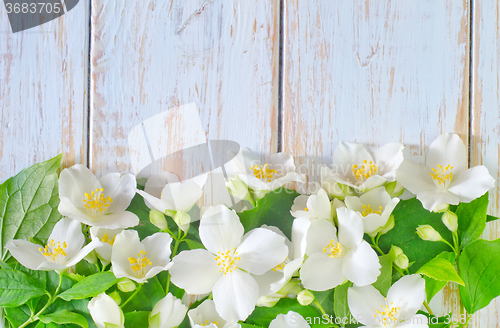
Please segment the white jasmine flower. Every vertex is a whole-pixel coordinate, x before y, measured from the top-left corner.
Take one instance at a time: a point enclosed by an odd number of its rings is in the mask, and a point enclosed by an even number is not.
[[[286,257],[288,252],[283,237],[267,229],[261,228],[256,228],[244,235],[244,229],[236,213],[224,206],[220,205],[206,210],[200,222],[199,232],[201,240],[206,249],[197,249],[182,252],[173,259],[174,264],[170,270],[172,282],[190,294],[203,294],[212,291],[216,308],[221,317],[230,322],[246,319],[254,309],[259,293],[259,286],[251,274],[262,274],[281,263]]]
[[[352,281],[355,285],[362,286],[374,283],[380,273],[380,264],[376,253],[367,242],[363,240],[364,231],[361,219],[356,213],[345,208],[337,208],[338,231],[332,223],[322,219],[312,220],[307,233],[307,240],[306,253],[309,257],[304,262],[300,271],[300,277],[305,288],[318,291],[324,291],[335,287],[343,283],[345,279]]]
[[[201,197],[203,193],[203,187],[206,181],[207,175],[205,174],[200,176],[195,179],[187,180],[183,182],[176,181],[176,176],[171,173],[163,175],[156,175],[149,178],[146,184],[144,191],[136,190],[140,195],[144,197],[146,205],[151,208],[155,209],[170,216],[183,231],[188,231],[191,220],[191,216],[187,213]]]
[[[121,310],[114,300],[111,297],[104,293],[100,293],[97,297],[92,298],[88,304],[88,308],[93,320],[98,328],[107,328],[111,327],[116,328],[124,328],[124,316]]]
[[[156,233],[147,237],[141,243],[137,231],[133,230],[125,230],[115,236],[115,241],[112,247],[112,254],[111,259],[113,272],[117,278],[126,277],[142,284],[160,272],[169,269],[172,264],[170,260],[171,251],[170,246],[172,239],[168,233]]]
[[[269,326],[269,328],[308,328],[310,327],[306,320],[299,314],[295,312],[291,311],[289,311],[286,315],[280,314],[273,320],[271,322]]]
[[[229,323],[220,316],[216,311],[215,304],[213,300],[207,299],[194,309],[189,310],[188,315],[190,322],[191,327],[194,328],[208,327],[211,328],[239,328],[242,326],[237,323]]]
[[[80,222],[67,218],[63,218],[56,223],[45,247],[23,240],[13,240],[8,242],[6,247],[17,260],[24,266],[32,270],[62,270],[75,265],[91,252],[95,248],[102,245],[101,241],[96,240],[83,247],[85,242],[85,238],[82,232]]]
[[[231,162],[234,168],[235,173],[233,179],[238,179],[247,185],[255,200],[261,199],[269,192],[284,186],[287,182],[297,181],[302,182],[302,177],[294,171],[296,169],[293,158],[289,153],[278,153],[270,155],[265,161],[261,162],[260,159],[247,148],[241,148],[242,160],[240,156],[236,156]],[[244,194],[242,199],[248,199]],[[242,190],[241,186],[238,190]],[[229,188],[234,190],[234,187]]]
[[[126,211],[131,201],[135,194],[136,186],[136,181],[134,176],[130,174],[111,173],[98,180],[90,170],[83,165],[77,164],[62,171],[59,180],[59,189],[60,203],[58,207],[59,212],[63,215],[88,225],[109,228],[111,229],[132,227],[139,224],[139,218],[134,213]]]
[[[96,247],[95,251],[103,264],[106,265],[110,263],[111,261],[112,246],[114,245],[115,238],[117,234],[123,231],[123,228],[110,229],[104,228],[95,227],[91,227],[90,232],[92,240],[98,240],[102,242],[102,246]]]
[[[306,244],[306,233],[310,223],[309,219],[304,218],[294,219],[292,230],[292,243],[277,227],[264,225],[263,224],[262,228],[268,229],[282,236],[285,240],[288,250],[288,255],[284,261],[262,275],[255,275],[253,276],[258,283],[260,296],[273,296],[274,293],[280,294],[280,290],[287,284],[300,267],[304,259]]]
[[[405,159],[397,171],[397,179],[404,187],[417,196],[426,210],[433,211],[448,204],[456,205],[460,202],[470,202],[484,194],[490,189],[494,187],[495,179],[489,174],[488,169],[484,166],[477,166],[466,170],[467,159],[465,145],[457,134],[444,133],[437,138],[430,146],[426,159],[426,165],[417,164],[409,160]]]
[[[379,291],[372,286],[356,287],[352,287],[348,289],[348,305],[351,313],[358,322],[370,327],[382,327],[387,328],[404,327],[421,328],[428,327],[426,316],[420,314],[416,315],[423,303],[425,298],[425,280],[418,275],[409,275],[403,277],[390,287],[386,299],[381,295]]]
[[[316,195],[307,196],[301,195],[295,198],[291,211],[292,216],[297,217],[295,218],[301,217],[311,219],[322,218],[327,220],[333,222],[333,216],[332,205],[327,194],[324,189],[319,189]]]
[[[328,168],[322,168],[321,173],[321,180],[325,188],[330,188],[335,187],[335,182],[351,187],[358,193],[363,193],[389,182],[395,181],[396,175],[396,170],[403,160],[403,156],[402,151],[405,147],[398,143],[390,143],[383,146],[376,150],[371,154],[366,149],[364,145],[359,143],[354,143],[340,142],[333,156],[333,164],[332,169]]]
[[[179,326],[183,321],[185,316],[188,309],[184,304],[182,304],[181,300],[175,297],[170,293],[169,293],[155,305],[149,317],[149,328],[171,328]]]
[[[364,232],[374,237],[387,223],[392,212],[398,203],[400,198],[391,198],[389,194],[386,191],[384,187],[378,187],[358,197],[354,196],[347,196],[344,201],[348,209],[352,210],[358,213],[362,219],[364,228]]]

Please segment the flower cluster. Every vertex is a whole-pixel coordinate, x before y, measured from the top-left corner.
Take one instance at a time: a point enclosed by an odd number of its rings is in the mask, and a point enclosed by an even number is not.
[[[284,187],[290,183],[305,183],[305,177],[297,172],[291,154],[277,153],[262,161],[246,148],[230,163],[232,175],[225,183],[230,194],[245,203],[244,211],[238,212],[222,204],[208,207],[197,207],[207,179],[205,175],[184,182],[172,173],[151,176],[143,186],[138,186],[134,175],[113,173],[98,179],[84,165],[75,165],[62,171],[59,177],[59,212],[62,218],[56,222],[47,241],[15,239],[9,240],[5,247],[17,262],[31,270],[56,271],[60,280],[55,291],[40,289],[48,298],[44,307],[35,305],[22,327],[34,322],[79,323],[86,318],[70,311],[47,314],[48,309],[56,308],[57,297],[69,303],[74,299],[87,299],[87,317],[92,319],[97,327],[125,327],[129,321],[152,327],[241,327],[243,322],[258,327],[310,327],[314,322],[312,312],[323,318],[331,312],[338,318],[343,315],[369,327],[428,327],[427,323],[434,315],[427,302],[448,282],[466,285],[454,266],[465,261],[481,232],[467,227],[471,220],[486,220],[486,214],[473,214],[486,206],[466,203],[483,201],[485,193],[494,186],[494,180],[483,165],[467,169],[465,146],[458,135],[445,133],[431,143],[425,165],[416,164],[403,156],[404,146],[394,142],[371,152],[362,144],[341,142],[334,153],[332,166],[321,168],[321,188],[311,195],[297,193]],[[4,271],[34,281],[28,274],[12,267],[0,269],[0,281]],[[15,305],[30,306],[27,302],[34,297],[1,303],[6,309]],[[328,304],[348,304],[348,310],[342,310]],[[276,308],[272,319],[263,315],[272,307]],[[427,314],[416,314],[424,306]]]

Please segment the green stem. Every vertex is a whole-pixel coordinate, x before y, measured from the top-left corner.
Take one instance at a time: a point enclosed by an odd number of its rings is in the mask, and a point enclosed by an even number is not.
[[[120,308],[122,308],[138,294],[142,287],[142,283],[141,285],[140,283],[134,292],[125,302],[120,305]]]
[[[320,303],[316,300],[314,300],[314,303],[315,305],[320,311],[323,315],[326,314],[325,310],[323,308]]]
[[[171,257],[173,259],[177,253],[178,248],[180,243],[184,240],[187,235],[187,231],[181,238],[181,230],[179,227],[178,231],[178,235],[175,239],[174,249],[173,249]],[[165,289],[165,293],[168,294],[169,290],[170,280],[171,276],[169,271],[167,278],[166,286]]]
[[[446,244],[456,253],[456,250],[454,246],[450,243],[444,239],[441,239],[440,241]]]
[[[426,303],[428,302],[424,300],[424,306],[427,310],[430,315],[434,315],[433,312],[430,307],[428,303]]]
[[[45,305],[36,315],[32,316],[24,323],[20,326],[18,327],[21,328],[25,327],[28,325],[39,320],[39,316],[54,302],[57,297],[57,295],[62,284],[62,273],[60,273],[59,276],[59,283],[53,295],[50,295],[48,292],[47,294],[49,297],[48,301]]]
[[[381,255],[385,255],[385,254],[380,248],[378,245],[378,244],[374,237],[370,236],[370,237],[372,241],[372,247],[376,249],[380,254]]]
[[[456,231],[451,234],[453,235],[454,247],[455,252],[457,259],[460,254],[460,249],[458,241],[458,235]]]

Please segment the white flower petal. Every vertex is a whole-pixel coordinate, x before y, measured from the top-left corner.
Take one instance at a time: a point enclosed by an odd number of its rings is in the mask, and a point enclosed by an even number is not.
[[[29,269],[34,270],[38,270],[41,264],[48,260],[42,254],[39,250],[40,246],[30,242],[23,240],[10,240],[5,247],[9,250],[13,257],[24,266]],[[50,268],[46,270],[51,270]]]
[[[337,240],[336,233],[336,229],[331,222],[324,219],[311,220],[309,229],[307,230],[306,245],[306,254],[310,255],[314,253],[323,253],[323,247],[325,247],[329,244],[331,240]]]
[[[301,211],[305,211],[305,209],[307,206],[307,202],[310,196],[306,195],[298,195],[294,200],[291,210],[293,216],[298,217],[293,214],[293,212]]]
[[[97,297],[92,298],[88,304],[88,308],[91,315],[94,321],[98,328],[105,328],[105,323],[116,325],[116,327],[123,327],[124,323],[124,318],[123,314],[121,310],[112,298],[104,293],[100,293]]]
[[[265,162],[269,164],[269,168],[277,171],[275,178],[283,177],[292,172],[295,172],[296,166],[295,168],[294,160],[291,154],[287,152],[281,152],[279,153],[271,154]]]
[[[235,270],[235,271],[222,276],[216,283],[213,289],[213,297],[217,311],[223,319],[229,322],[235,322],[240,320],[244,320],[251,314],[255,307],[256,302],[258,298],[258,284],[251,276],[251,275],[240,270]]]
[[[448,191],[458,196],[460,202],[469,202],[481,196],[494,187],[495,183],[495,179],[490,175],[487,168],[483,165],[474,167],[461,173],[455,177],[450,184]]]
[[[181,300],[175,297],[169,292],[164,298],[157,302],[152,311],[149,317],[151,317],[159,313],[159,328],[171,328],[179,326],[183,321],[185,316],[188,309],[184,304],[182,304]]]
[[[422,305],[425,298],[425,280],[421,278],[417,273],[413,275],[408,275],[403,277],[393,284],[389,290],[387,296],[388,303],[394,302],[395,305],[399,307],[398,316],[401,320],[413,317]]]
[[[133,257],[142,250],[144,250],[144,246],[140,242],[137,231],[133,230],[124,230],[116,236],[114,244],[112,248],[112,254],[111,259],[113,272],[117,278],[127,277],[136,281],[142,281],[142,279],[138,279],[131,267],[129,257]]]
[[[346,208],[337,208],[338,232],[338,238],[339,242],[343,247],[347,248],[351,248],[356,246],[362,241],[364,233],[363,223],[360,217],[357,213]]]
[[[307,239],[307,233],[309,228],[311,224],[310,220],[303,218],[298,218],[293,221],[292,230],[293,259],[300,258],[304,258],[306,253]]]
[[[282,278],[279,280],[271,284],[270,289],[273,292],[278,292],[292,277],[295,272],[299,269],[302,264],[303,260],[302,258],[298,258],[286,264],[284,268],[281,272],[282,272]]]
[[[302,265],[300,272],[300,278],[305,288],[316,291],[324,291],[335,287],[341,284],[345,278],[342,272],[341,265],[342,267],[342,262],[341,258],[335,258],[329,257],[325,254],[321,253],[315,253],[308,257]]]
[[[60,204],[59,202],[58,210],[62,215],[88,225],[90,225],[93,223],[93,219],[89,217],[87,212],[83,206],[83,197],[82,200],[82,206],[83,207],[79,208],[74,205],[69,198],[60,196]]]
[[[217,205],[219,206],[207,208],[200,222],[199,232],[201,240],[206,249],[215,254],[218,252],[225,252],[239,245],[244,232],[244,228],[240,221],[238,216],[234,210],[231,210],[222,205]]]
[[[417,194],[417,199],[421,201],[423,207],[431,212],[436,206],[446,203],[445,204],[457,205],[459,202],[459,198],[447,190],[441,190],[435,189],[437,190],[421,192]]]
[[[306,320],[299,314],[290,310],[286,315],[280,314],[270,323],[269,328],[310,328],[310,327]]]
[[[173,210],[173,207],[169,204],[164,201],[149,194],[144,191],[140,190],[136,190],[137,193],[141,195],[144,199],[146,205],[150,208],[152,208],[164,213],[168,210]]]
[[[362,241],[358,246],[353,249],[348,250],[342,259],[342,268],[343,274],[348,280],[353,282],[356,286],[364,286],[369,285],[375,282],[380,274],[380,270],[381,266],[377,254],[366,241]]]
[[[99,181],[102,186],[103,190],[103,194],[105,198],[109,196],[112,200],[112,202],[108,208],[107,207],[106,213],[117,213],[125,211],[130,204],[132,199],[135,195],[135,191],[137,185],[135,177],[131,174],[121,173],[110,173],[101,178]]]
[[[256,228],[246,234],[243,238],[242,242],[237,248],[238,255],[241,259],[237,265],[241,268],[253,274],[263,274],[283,261],[284,261],[288,254],[288,249],[285,243],[285,238],[270,230],[262,228]]]
[[[101,246],[102,244],[103,243],[97,240],[93,240],[95,241],[92,241],[84,247],[77,253],[72,257],[67,257],[66,267],[70,267],[75,265],[78,263],[93,250],[97,247]]]
[[[366,192],[376,188],[379,187],[387,182],[387,180],[383,177],[378,175],[374,175],[369,177],[366,181],[360,184],[357,188],[361,192]]]
[[[203,191],[201,187],[196,183],[189,180],[184,182],[170,183],[166,185],[162,191],[161,198],[162,201],[168,204],[176,211],[181,211],[185,212],[189,211],[194,204],[202,197]]]
[[[319,189],[316,195],[310,196],[307,202],[307,208],[311,211],[315,213],[316,218],[323,218],[327,220],[331,220],[331,213],[332,207],[328,196],[324,189]]]
[[[89,193],[94,190],[101,188],[101,185],[91,171],[84,165],[80,164],[76,164],[69,168],[64,169],[61,173],[59,179],[59,194],[60,198],[68,198],[73,205],[79,208],[84,208],[83,200],[85,196],[85,193]],[[59,209],[59,212],[64,216],[71,216],[66,214],[64,210]]]
[[[426,158],[426,165],[431,168],[435,168],[439,165],[446,166],[449,164],[454,167],[453,172],[464,172],[466,163],[467,163],[466,148],[461,138],[457,134],[443,133],[433,141],[429,148]]]
[[[128,228],[133,227],[138,225],[140,221],[137,215],[133,213],[128,211],[120,212],[105,215],[93,221],[89,225],[97,227],[112,229],[123,228]]]
[[[161,198],[161,193],[163,189],[167,183],[179,182],[179,178],[176,174],[169,172],[163,172],[160,174],[150,176],[147,181],[144,188],[144,192],[145,192],[159,199]]]
[[[378,290],[373,287],[374,286],[368,285],[370,286],[358,287],[355,286],[348,289],[348,305],[351,313],[355,319],[365,325],[376,325],[377,322],[374,316],[381,307],[381,306],[385,305],[385,300]]]
[[[65,250],[67,257],[71,257],[75,255],[79,251],[80,251],[85,241],[85,238],[82,231],[81,223],[75,220],[68,218],[64,217],[59,221],[57,222],[52,231],[48,239],[48,243],[53,239],[56,245],[59,243],[63,245],[63,241],[67,243],[67,247]]]
[[[211,327],[215,328],[217,327],[221,328],[226,326],[226,321],[220,317],[220,315],[216,312],[214,300],[208,299],[201,303],[198,307],[188,311],[188,316],[190,321],[191,327],[204,327],[208,320],[209,325],[205,327]],[[214,324],[214,322],[218,322],[218,326]]]
[[[212,289],[217,281],[222,275],[216,261],[214,255],[207,251],[202,249],[194,249],[196,250],[184,251],[174,257],[172,266],[169,271],[171,275],[171,281],[177,286],[186,290],[187,293],[192,294],[202,294],[209,293]]]
[[[149,236],[142,240],[142,244],[144,245],[147,256],[150,259],[154,266],[166,267],[170,262],[170,257],[171,253],[170,246],[172,242],[172,239],[168,233],[156,233],[150,236]]]
[[[377,167],[377,174],[382,176],[390,182],[394,181],[396,177],[395,172],[403,160],[403,153],[404,145],[397,143],[388,143],[373,152],[374,161]]]
[[[426,166],[415,163],[412,160],[404,159],[397,171],[397,175],[396,179],[408,190],[414,194],[417,194],[424,191],[428,191],[435,190],[436,186],[430,174],[431,172],[430,168]]]
[[[261,275],[253,275],[251,276],[255,279],[259,286],[259,296],[266,296],[271,294],[275,292],[276,290],[273,291],[271,288],[271,285],[278,282],[284,278],[284,275],[282,271],[276,271],[270,270],[265,273]]]

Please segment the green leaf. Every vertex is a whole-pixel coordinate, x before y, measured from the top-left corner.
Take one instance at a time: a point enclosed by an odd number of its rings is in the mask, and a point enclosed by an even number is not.
[[[445,287],[448,282],[449,281],[443,281],[434,279],[424,275],[423,277],[425,281],[425,285],[427,300],[427,302],[430,302],[435,295],[442,289]],[[445,259],[452,265],[456,264],[455,263],[455,253],[451,252],[443,252],[437,256],[435,257]]]
[[[123,307],[124,313],[128,312],[139,311],[152,311],[155,304],[165,296],[164,290],[162,286],[159,282],[156,276],[148,280],[148,282],[142,285],[141,289],[132,300]],[[120,293],[122,301],[126,300],[131,294],[126,294]]]
[[[460,286],[460,293],[462,301],[468,313],[472,314],[488,305],[494,298],[500,295],[500,261],[500,239],[492,241],[478,240],[473,242],[464,248],[458,260],[459,273],[465,283],[465,287]]]
[[[376,281],[373,285],[382,295],[386,296],[389,289],[391,285],[392,279],[392,266],[393,260],[392,255],[389,254],[385,255],[379,256],[379,260],[381,267],[380,272],[381,272]]]
[[[393,244],[400,247],[408,258],[410,263],[415,262],[408,269],[410,273],[414,273],[423,265],[444,251],[449,251],[450,247],[442,242],[423,241],[416,232],[417,225],[431,225],[435,230],[439,232],[444,239],[453,244],[452,234],[441,221],[442,213],[432,213],[423,208],[419,200],[415,198],[412,199],[400,201],[393,212],[395,220],[395,227],[385,234],[381,236],[379,246],[387,254]]]
[[[352,287],[352,283],[350,281],[339,286],[334,289],[334,312],[336,317],[343,318],[349,318],[350,312],[348,305],[348,298],[347,296],[349,287]]]
[[[88,324],[85,318],[81,315],[71,312],[67,310],[63,310],[55,313],[44,315],[40,315],[39,318],[40,321],[46,324],[52,322],[59,324],[65,324],[69,323],[76,324],[84,328],[88,328]]]
[[[315,291],[313,292],[316,300],[318,301],[326,313],[334,313],[334,289],[330,289],[332,290],[322,291]]]
[[[185,239],[184,241],[186,242],[188,246],[191,250],[196,249],[205,249],[204,245],[201,243],[200,242],[189,239]]]
[[[488,193],[487,193],[469,203],[461,203],[457,208],[456,213],[458,217],[458,234],[461,247],[464,247],[480,237],[486,226],[486,220],[487,214],[486,214],[488,203]]]
[[[464,282],[463,281],[455,270],[453,266],[446,258],[437,257],[422,266],[417,272],[418,273],[440,281],[452,281],[464,286]]]
[[[280,188],[269,193],[257,202],[257,206],[253,209],[239,213],[238,214],[246,232],[265,224],[269,226],[276,226],[291,240],[291,230],[294,218],[290,213],[291,208],[294,200],[299,194],[295,191],[284,188]]]
[[[50,234],[54,226],[61,217],[57,209],[59,204],[58,183],[58,171],[61,165],[62,154],[52,159],[47,161],[33,166],[22,171],[15,176],[10,178],[0,185],[0,249],[1,259],[5,261],[11,255],[4,246],[13,239],[20,239],[27,240],[31,237],[35,237],[40,240],[46,240]]]
[[[125,313],[125,328],[145,327],[149,317],[150,312],[148,311],[135,311],[133,312]]]
[[[494,216],[488,215],[487,214],[486,221],[489,222],[494,221],[499,219],[499,218]]]
[[[13,327],[18,327],[20,326],[29,319],[31,313],[29,308],[25,305],[21,306],[22,307],[5,308],[5,315],[7,320],[11,323]]]
[[[96,296],[101,293],[104,292],[119,281],[112,272],[102,272],[87,277],[82,280],[69,289],[60,294],[59,297],[67,301],[74,299],[82,299]]]
[[[286,314],[290,311],[296,312],[300,314],[305,318],[313,318],[317,317],[321,319],[321,313],[312,306],[302,306],[294,299],[290,299],[284,298],[279,301],[276,305],[270,308],[264,307],[256,307],[252,314],[244,321],[248,324],[265,327],[269,327],[270,322],[275,319],[278,314]]]
[[[30,299],[46,294],[45,286],[42,286],[39,281],[34,280],[25,273],[17,270],[2,270],[0,272],[0,306],[7,307],[16,307],[26,303]]]

